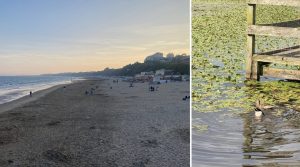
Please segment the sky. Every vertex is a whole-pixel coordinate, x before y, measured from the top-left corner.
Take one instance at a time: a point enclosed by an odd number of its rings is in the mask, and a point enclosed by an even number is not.
[[[100,71],[107,67],[114,68],[119,68],[127,64],[137,62],[142,62],[146,56],[153,54],[157,52],[180,54],[184,53],[189,54],[189,34],[190,30],[189,4],[189,0],[25,0],[0,0],[0,75],[25,75],[66,72],[95,71]]]

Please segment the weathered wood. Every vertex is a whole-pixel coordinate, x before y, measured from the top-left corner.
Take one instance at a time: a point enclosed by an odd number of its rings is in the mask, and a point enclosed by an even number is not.
[[[260,62],[253,60],[252,69],[252,77],[251,79],[259,81],[260,79],[260,77],[263,73],[263,69],[265,64],[264,62]]]
[[[252,70],[253,66],[252,68],[253,62],[253,55],[255,52],[255,36],[249,35],[247,37],[247,49],[246,66],[246,79],[252,79]]]
[[[293,70],[279,69],[267,67],[264,67],[263,69],[263,73],[262,75],[267,77],[271,77],[287,79],[294,80],[300,80],[300,70]]]
[[[268,52],[258,54],[254,54],[253,57],[253,61],[265,62],[281,64],[294,65],[300,65],[300,47],[298,46],[296,46],[292,48],[294,49],[284,49]]]
[[[249,4],[247,8],[247,21],[248,25],[255,25],[256,23],[256,5],[254,4]]]
[[[258,62],[257,61],[253,61],[252,64],[252,70],[251,79],[259,81],[260,77],[258,76],[260,76],[258,70]]]
[[[291,6],[297,6],[295,7],[299,6],[298,7],[300,6],[300,1],[298,0],[248,0],[248,2],[247,0],[248,4],[255,4],[270,5],[276,5]]]
[[[299,58],[291,57],[277,56],[261,55],[254,55],[253,58],[253,60],[262,62],[266,62],[279,64],[296,65],[300,65],[300,60]]]
[[[254,53],[255,53],[255,36],[251,35],[248,35],[247,38],[247,50],[246,67],[246,79],[252,79],[252,66],[253,62],[252,58]],[[252,25],[255,24],[256,6],[257,5],[248,5],[247,12],[247,21],[248,25]]]
[[[253,35],[257,35],[272,36],[287,37],[300,38],[300,29],[298,28],[282,27],[268,26],[250,25],[248,27],[248,34]]]
[[[248,28],[247,43],[246,73],[246,79],[252,79],[259,80],[261,75],[266,76],[287,79],[296,80],[300,80],[300,70],[293,70],[270,68],[268,65],[272,63],[292,65],[300,65],[300,46],[296,46],[289,48],[267,52],[259,54],[255,54],[255,35],[274,36],[287,37],[300,38],[300,30],[298,26],[300,22],[297,20],[281,23],[276,23],[272,25],[255,25],[256,19],[256,4],[275,5],[296,6],[300,6],[300,0],[248,0],[247,17]]]
[[[260,53],[258,54],[265,55],[278,55],[282,54],[281,55],[285,54],[286,55],[288,54],[292,56],[292,55],[296,56],[299,51],[300,47],[300,45],[296,45],[298,46],[294,46],[286,48],[274,50],[266,52]]]

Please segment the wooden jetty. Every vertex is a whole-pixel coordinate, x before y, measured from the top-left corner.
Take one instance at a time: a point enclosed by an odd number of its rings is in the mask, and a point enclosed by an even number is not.
[[[263,53],[255,53],[255,35],[272,36],[287,37],[300,38],[300,18],[297,20],[280,23],[269,24],[261,25],[256,25],[256,5],[280,5],[289,6],[300,7],[300,0],[248,0],[247,17],[248,28],[247,33],[247,47],[246,70],[246,79],[259,80],[261,76],[273,77],[294,80],[300,80],[300,70],[292,70],[272,68],[268,66],[272,63],[289,65],[296,66],[300,65],[300,45],[288,48],[281,49]]]

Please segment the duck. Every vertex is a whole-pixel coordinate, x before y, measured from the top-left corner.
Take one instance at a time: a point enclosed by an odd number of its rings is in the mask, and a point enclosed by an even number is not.
[[[273,108],[273,106],[266,106],[262,104],[260,100],[258,100],[256,101],[255,110],[255,116],[256,118],[260,118],[266,115],[265,114],[263,111],[264,111],[264,110]]]

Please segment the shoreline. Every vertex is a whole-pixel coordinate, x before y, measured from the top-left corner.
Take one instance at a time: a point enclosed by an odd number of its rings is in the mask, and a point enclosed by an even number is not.
[[[18,107],[21,107],[26,104],[30,102],[32,102],[38,100],[43,97],[52,92],[64,86],[70,85],[75,83],[78,82],[83,81],[81,80],[75,80],[77,81],[73,81],[70,83],[63,83],[56,85],[51,86],[47,88],[39,90],[35,92],[34,91],[31,98],[29,95],[29,94],[13,100],[0,104],[0,114],[7,111],[12,110]]]
[[[68,84],[61,84],[57,85],[44,89],[38,91],[33,93],[32,97],[31,97],[28,95],[23,96],[14,100],[1,104],[0,105],[0,114],[7,111],[11,110],[18,107],[22,107],[24,105],[30,102],[36,101],[37,100],[42,97],[43,97],[48,94],[56,90],[62,86],[65,85],[73,84],[71,83]]]
[[[51,77],[41,76],[6,76],[2,78],[0,75],[1,84],[0,82],[0,105],[3,104],[19,99],[28,95],[30,91],[34,92],[38,92],[38,91],[47,89],[57,85],[68,84],[72,83],[72,79],[69,78],[71,77],[65,77],[55,76]],[[77,80],[78,78],[74,79]]]
[[[69,83],[60,83],[56,85],[53,85],[44,89],[37,90],[36,92],[33,92],[32,97],[29,96],[29,92],[28,91],[28,95],[25,95],[7,102],[0,104],[0,114],[7,111],[12,110],[15,108],[20,107],[30,102],[36,101],[50,93],[64,86],[71,85],[75,83],[80,82],[87,80],[90,80],[87,78],[83,78],[85,79],[74,80]]]

